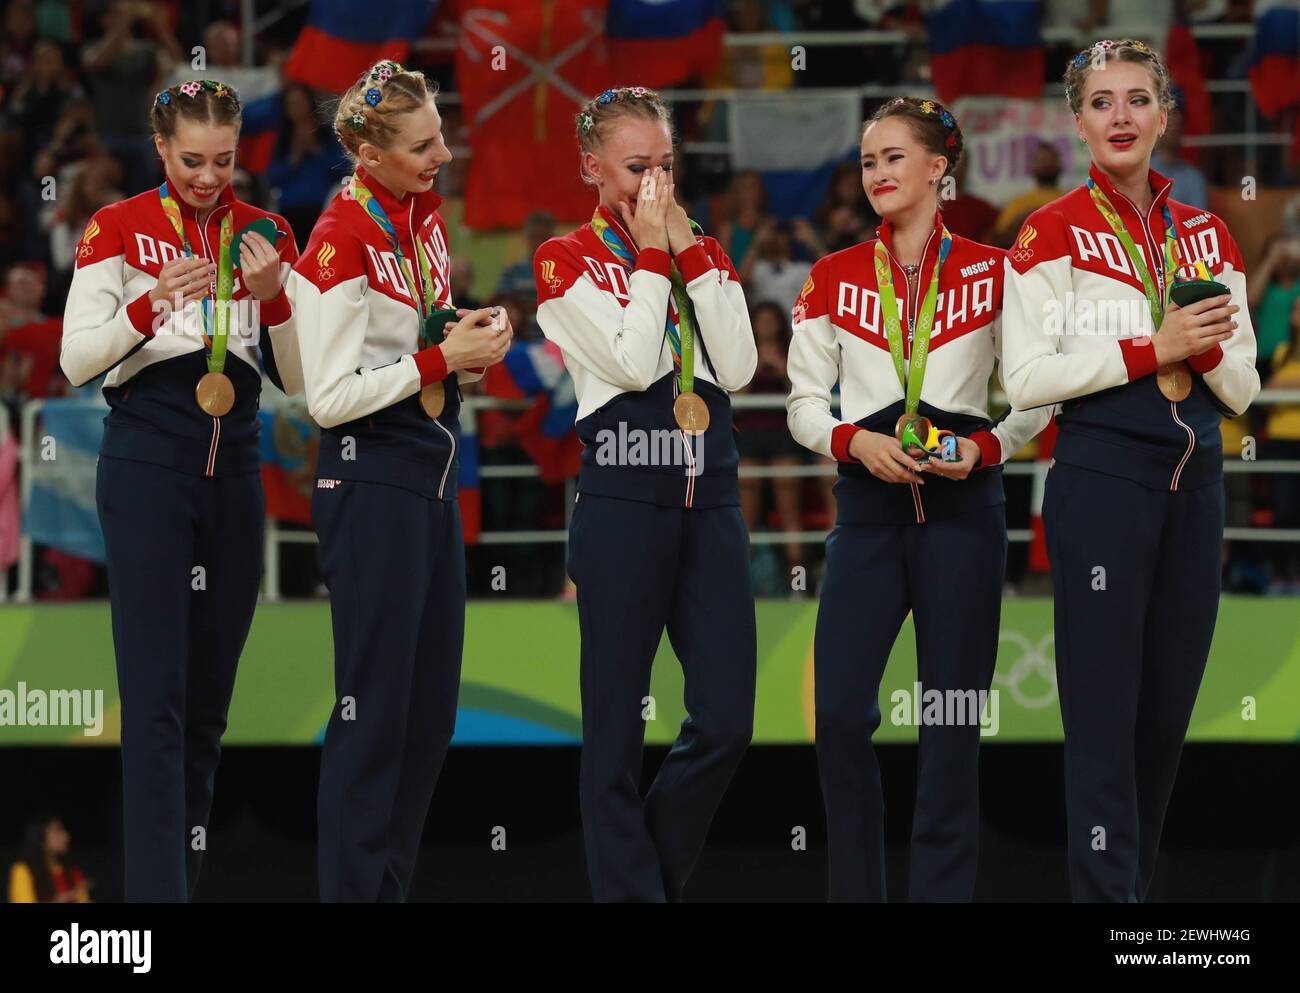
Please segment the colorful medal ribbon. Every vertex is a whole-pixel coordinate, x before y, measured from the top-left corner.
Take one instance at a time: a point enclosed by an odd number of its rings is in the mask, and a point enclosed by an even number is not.
[[[931,280],[917,316],[910,356],[910,365],[905,365],[898,305],[892,279],[892,268],[888,252],[880,238],[876,240],[874,258],[877,284],[889,348],[900,383],[905,392],[905,414],[915,414],[919,408],[921,390],[928,358],[928,347],[936,312],[940,272],[952,246],[952,235],[946,227],[941,225],[941,241]]]
[[[432,345],[427,326],[427,319],[436,309],[436,304],[431,266],[424,248],[419,238],[414,236],[420,282],[419,290],[413,283],[395,227],[379,202],[354,172],[350,181],[350,193],[381,230],[396,256],[399,269],[420,315],[420,329],[419,336],[422,348]]]
[[[1177,270],[1177,245],[1171,213],[1167,201],[1163,207],[1163,219],[1165,227],[1164,255],[1160,289],[1156,287],[1149,269],[1122,219],[1105,193],[1091,177],[1086,181],[1090,195],[1095,205],[1123,245],[1135,270],[1142,282],[1153,324],[1153,333],[1159,329]]]
[[[679,393],[693,393],[694,379],[694,342],[697,324],[693,308],[684,279],[675,264],[671,264],[672,297],[678,320],[674,321],[671,307],[667,316],[665,331],[672,351],[675,369],[678,373]],[[614,228],[601,214],[598,207],[591,220],[591,228],[610,251],[629,271],[635,267],[635,257]],[[702,234],[702,228],[693,220],[689,220],[693,233]]]
[[[204,324],[204,341],[207,352],[207,365],[210,373],[223,373],[227,351],[230,309],[229,305],[233,294],[233,263],[230,250],[233,239],[233,210],[228,210],[221,220],[219,234],[218,271],[215,288],[202,302],[201,308]],[[158,189],[162,209],[181,241],[185,257],[190,257],[194,254],[184,228],[180,206],[170,194],[165,180]]]

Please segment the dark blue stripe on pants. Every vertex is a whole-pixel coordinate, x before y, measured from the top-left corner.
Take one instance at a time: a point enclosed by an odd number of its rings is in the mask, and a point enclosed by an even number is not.
[[[463,642],[465,599],[465,557],[458,505],[380,483],[342,480],[333,488],[314,491],[313,520],[320,539],[322,567],[329,587],[335,654],[336,703],[328,724],[322,756],[318,809],[320,886],[322,901],[402,902],[408,895],[427,811],[454,731]]]
[[[238,662],[254,613],[263,564],[264,499],[259,474],[206,478],[147,463],[100,456],[97,475],[97,501],[106,544],[114,641],[121,708],[126,900],[183,902],[193,897],[203,854],[194,828],[207,829],[215,774]],[[203,567],[202,583],[196,583],[194,567]]]
[[[1185,736],[1210,649],[1219,601],[1225,500],[1222,482],[1176,492],[1147,488],[1132,481],[1057,462],[1047,475],[1043,514],[1054,587],[1056,671],[1064,726],[1069,871],[1073,896],[1078,901],[1141,901],[1153,875],[1161,831]]]
[[[738,506],[685,510],[583,493],[576,503],[571,521],[568,570],[577,586],[581,639],[582,745],[580,799],[589,874],[595,901],[677,901],[705,841],[714,813],[752,734],[756,663],[755,617],[748,558],[748,537]],[[665,628],[685,676],[684,701],[688,716],[643,801],[639,790],[645,724],[642,714],[650,688],[652,663]]]
[[[915,627],[919,681],[924,691],[980,691],[989,689],[995,665],[1006,552],[1005,506],[998,504],[919,525],[840,524],[827,539],[827,564],[817,621],[814,649],[817,755],[827,815],[831,900],[883,901],[885,897],[883,806],[880,773],[871,738],[880,724],[879,688],[892,646],[910,609]],[[977,862],[979,724],[923,724],[919,729],[919,768],[911,850],[910,895],[912,900],[963,901],[972,898]]]

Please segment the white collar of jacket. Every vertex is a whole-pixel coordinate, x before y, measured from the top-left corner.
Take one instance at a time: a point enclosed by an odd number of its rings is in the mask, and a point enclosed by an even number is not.
[[[1170,197],[1173,181],[1150,167],[1148,173],[1148,183],[1153,196],[1153,201],[1144,218],[1130,198],[1118,191],[1111,179],[1094,161],[1090,165],[1089,176],[1105,194],[1130,229],[1140,231],[1145,224],[1159,244],[1163,244],[1164,232],[1163,209]],[[1101,219],[1108,231],[1109,226]]]
[[[381,182],[366,172],[365,168],[357,165],[356,174],[383,208],[385,212],[395,225],[397,216],[404,217],[417,200],[428,201],[430,211],[436,210],[441,206],[442,198],[433,190],[418,194],[407,194],[399,199]]]

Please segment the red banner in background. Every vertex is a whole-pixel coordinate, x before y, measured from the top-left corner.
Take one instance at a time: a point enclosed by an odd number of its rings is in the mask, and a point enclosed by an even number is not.
[[[594,195],[580,180],[575,121],[580,106],[605,84],[606,61],[604,43],[605,0],[479,0],[462,12],[456,71],[473,158],[466,185],[465,223],[473,229],[520,226],[530,211],[544,208],[561,220],[576,221],[590,216]]]

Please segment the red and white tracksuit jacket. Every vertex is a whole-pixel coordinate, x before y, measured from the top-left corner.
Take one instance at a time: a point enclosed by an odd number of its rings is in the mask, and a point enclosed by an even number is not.
[[[792,387],[787,403],[789,430],[801,445],[840,462],[836,492],[839,523],[918,523],[1005,501],[1000,465],[1047,425],[1051,411],[1009,411],[994,424],[988,416],[988,387],[995,360],[1000,358],[1000,332],[1003,288],[1003,250],[955,236],[943,266],[919,410],[938,427],[975,440],[981,450],[981,465],[963,481],[929,476],[924,487],[883,482],[848,454],[852,436],[861,429],[892,435],[906,401],[889,349],[874,268],[875,239],[831,254],[817,261],[794,306],[792,339],[787,368]],[[939,254],[941,211],[925,247],[916,283],[909,293],[906,273],[892,252],[892,226],[886,221],[877,231],[890,256],[904,339],[904,356],[911,361],[910,321],[914,320],[927,292]],[[840,388],[840,417],[831,412],[832,390]]]
[[[236,258],[225,372],[235,387],[235,406],[220,419],[204,413],[195,402],[195,386],[207,370],[200,303],[190,303],[179,314],[160,304],[156,311],[148,298],[166,262],[183,255],[183,246],[163,210],[156,187],[98,210],[89,222],[77,248],[76,266],[66,305],[60,365],[71,382],[80,386],[107,372],[102,391],[111,409],[106,419],[101,454],[162,465],[188,473],[219,476],[256,472],[260,464],[258,402],[262,381],[259,353],[273,382],[290,395],[302,390],[290,302],[284,291],[270,301],[256,301],[242,283]],[[228,186],[214,207],[200,212],[179,199],[183,224],[194,254],[216,260],[222,218],[230,214],[235,233],[258,218],[270,218],[285,235],[279,242],[284,276],[298,256],[293,233],[284,219],[236,199]]]
[[[472,382],[482,377],[482,369],[449,373],[440,347],[420,347],[421,315],[386,236],[358,202],[343,191],[333,199],[317,223],[288,283],[299,334],[304,386],[309,412],[323,430],[317,476],[326,480],[360,480],[392,484],[444,500],[455,500],[457,485],[460,395],[457,382]],[[358,175],[382,206],[396,230],[412,287],[421,286],[415,240],[421,240],[430,263],[437,309],[451,308],[450,261],[446,225],[437,211],[442,199],[433,191],[397,197],[359,168]],[[445,407],[437,419],[428,418],[417,400],[422,386],[445,381]]]
[[[1242,414],[1259,393],[1255,339],[1246,297],[1246,280],[1239,249],[1220,218],[1170,198],[1172,181],[1151,169],[1152,205],[1142,214],[1094,164],[1090,173],[1116,208],[1163,293],[1164,227],[1162,208],[1167,202],[1175,228],[1181,277],[1194,278],[1193,263],[1203,261],[1216,281],[1226,285],[1239,309],[1233,337],[1186,361],[1194,374],[1191,394],[1181,402],[1168,401],[1157,388],[1155,350],[1148,337],[1154,332],[1143,286],[1123,246],[1082,186],[1029,215],[1006,261],[1004,344],[1007,396],[1018,409],[1060,406],[1054,460],[1127,478],[1156,489],[1177,490],[1219,480],[1222,474],[1221,416]]]
[[[584,447],[577,491],[669,506],[703,508],[739,504],[738,458],[728,392],[747,386],[757,365],[757,350],[738,273],[716,239],[705,237],[674,257],[655,247],[639,250],[617,217],[601,206],[602,214],[636,257],[631,273],[588,225],[545,243],[535,254],[534,267],[539,303],[537,319],[546,337],[559,345],[579,399],[576,426]],[[642,433],[652,439],[678,434],[672,408],[679,389],[665,323],[671,303],[670,266],[675,263],[681,273],[697,319],[693,388],[709,408],[710,424],[699,442],[672,447],[698,462],[685,468],[669,459],[608,461],[600,458],[604,439]]]

